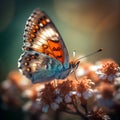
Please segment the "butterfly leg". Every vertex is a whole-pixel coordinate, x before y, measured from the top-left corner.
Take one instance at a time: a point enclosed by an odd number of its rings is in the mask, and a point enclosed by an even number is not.
[[[73,70],[73,73],[76,80],[78,81],[78,78],[77,78],[75,70]]]
[[[58,80],[54,79],[54,86],[56,89],[57,85],[57,81]]]

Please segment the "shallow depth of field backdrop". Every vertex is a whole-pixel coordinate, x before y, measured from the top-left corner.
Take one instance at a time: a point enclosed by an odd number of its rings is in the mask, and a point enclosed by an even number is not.
[[[120,1],[118,0],[82,0],[0,0],[0,79],[1,81],[5,79],[9,71],[17,69],[17,61],[19,57],[22,52],[21,48],[23,43],[23,37],[24,27],[26,23],[26,21],[31,13],[35,8],[39,8],[47,13],[53,21],[58,29],[64,40],[68,49],[70,55],[72,55],[73,48],[77,50],[77,54],[86,54],[95,50],[102,47],[104,50],[102,53],[88,58],[88,60],[93,62],[99,59],[106,58],[112,58],[118,62],[119,65],[120,57],[119,53],[120,49]]]

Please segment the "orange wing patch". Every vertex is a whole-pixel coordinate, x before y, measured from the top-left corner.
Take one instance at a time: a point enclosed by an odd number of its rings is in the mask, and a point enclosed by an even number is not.
[[[64,63],[64,51],[62,50],[62,46],[59,40],[60,39],[59,35],[55,29],[50,19],[46,16],[45,15],[44,13],[38,10],[38,11],[33,12],[33,13],[28,20],[28,21],[25,28],[24,36],[24,40],[25,40],[23,48],[28,51],[31,50],[33,50],[37,52],[40,52],[49,56],[53,58],[55,58],[62,63]]]
[[[63,54],[64,50],[63,52],[62,49],[61,45],[59,41],[54,41],[49,39],[48,41],[47,39],[47,44],[41,44],[43,45],[36,48],[33,48],[34,51],[40,52],[45,54],[53,58],[56,58],[58,60],[62,63],[64,62],[64,54],[63,56],[64,52]]]
[[[64,58],[63,53],[64,55],[63,51],[64,52],[62,49],[62,47],[59,41],[56,41],[48,40],[48,43],[49,47],[51,50],[53,54],[51,54],[55,56],[54,57],[58,60],[63,63],[64,62]],[[52,57],[52,56],[51,55],[51,57]]]

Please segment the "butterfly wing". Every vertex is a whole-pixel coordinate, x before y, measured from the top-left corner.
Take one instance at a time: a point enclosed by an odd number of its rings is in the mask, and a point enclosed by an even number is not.
[[[49,81],[56,78],[56,73],[57,75],[58,73],[57,78],[59,74],[62,70],[63,69],[63,65],[59,61],[44,54],[39,52],[32,51],[28,51],[26,52],[22,55],[21,56],[20,60],[19,61],[19,67],[23,74],[25,75],[32,80],[33,83],[42,82]]]
[[[28,20],[25,27],[24,36],[24,45],[23,47],[24,53],[20,58],[18,64],[19,69],[23,72],[22,73],[32,80],[32,83],[49,81],[53,79],[63,79],[70,73],[69,64],[69,59],[68,52],[64,43],[60,35],[52,22],[48,16],[43,12],[38,9],[36,9],[31,15]]]
[[[24,47],[23,47],[25,51],[27,51],[31,50],[45,54],[51,57],[52,58],[56,59],[62,63],[65,69],[69,68],[69,59],[68,52],[64,43],[59,33],[54,25],[50,19],[44,12],[39,10],[40,9],[36,9],[31,15],[28,20],[25,27],[24,38]]]

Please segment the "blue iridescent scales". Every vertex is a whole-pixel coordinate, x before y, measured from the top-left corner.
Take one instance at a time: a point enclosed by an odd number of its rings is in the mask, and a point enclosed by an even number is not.
[[[69,57],[67,49],[60,35],[55,26],[50,19],[44,12],[39,10],[40,9],[35,9],[37,10],[34,10],[30,17],[28,19],[25,27],[24,36],[24,43],[23,47],[24,53],[21,55],[19,60],[18,63],[19,70],[34,83],[48,81],[56,79],[63,79],[67,77],[70,73],[71,71],[76,65],[75,63],[71,64],[69,64]]]

